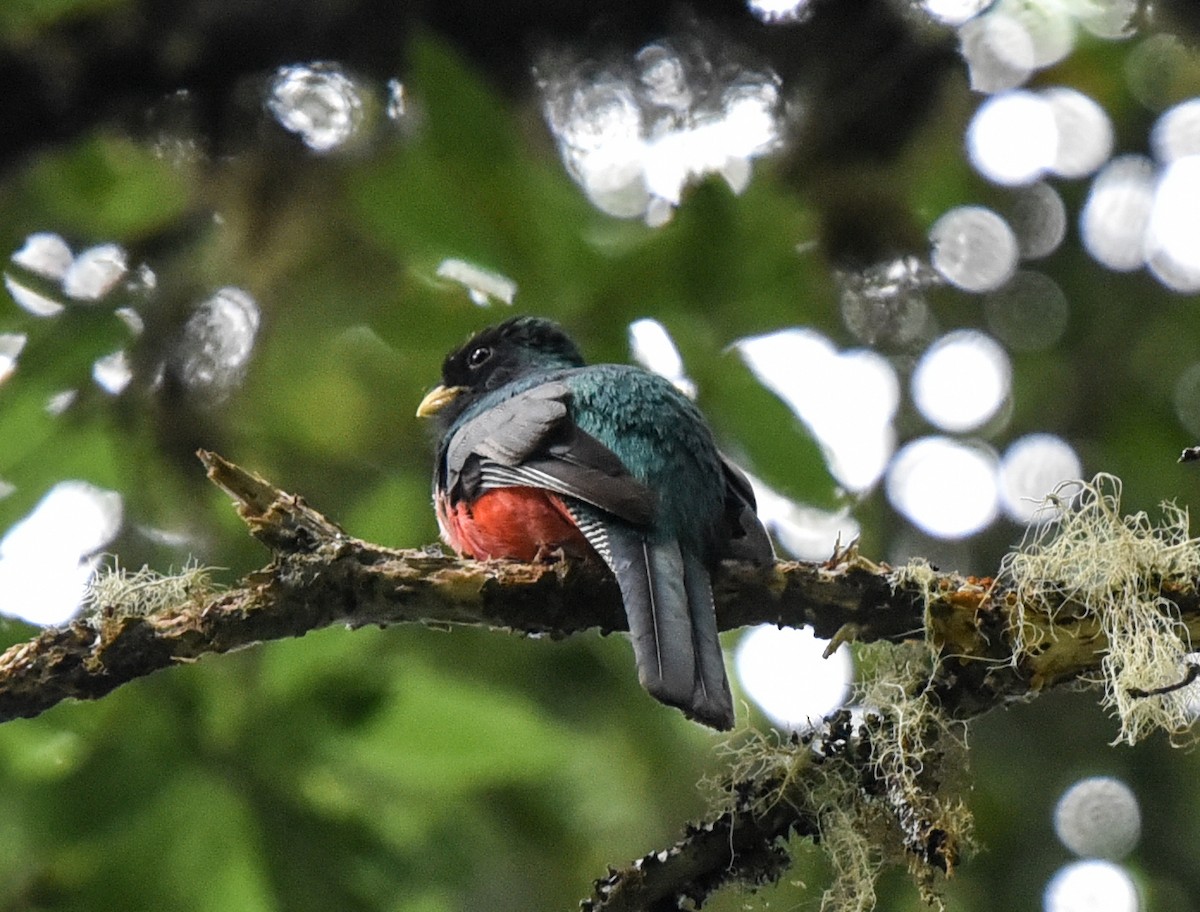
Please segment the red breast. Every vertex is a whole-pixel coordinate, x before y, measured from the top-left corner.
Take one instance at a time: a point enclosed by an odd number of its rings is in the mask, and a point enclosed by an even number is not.
[[[461,500],[452,506],[440,491],[434,503],[443,539],[461,555],[476,559],[505,558],[530,562],[557,548],[578,555],[591,553],[590,546],[574,522],[560,497],[542,489],[527,487],[508,487],[489,490],[469,504]]]

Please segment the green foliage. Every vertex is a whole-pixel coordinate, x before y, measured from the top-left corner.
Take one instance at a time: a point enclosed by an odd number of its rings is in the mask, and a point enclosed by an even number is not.
[[[27,184],[31,206],[44,212],[44,216],[60,232],[105,239],[116,237],[131,241],[169,224],[183,214],[190,193],[182,177],[162,156],[128,138],[101,134],[64,151],[48,154],[37,161],[30,170]]]
[[[690,188],[670,224],[657,228],[600,214],[567,175],[532,103],[503,96],[454,49],[428,34],[415,38],[404,77],[416,124],[404,137],[342,157],[308,155],[292,137],[273,135],[271,155],[201,165],[170,162],[129,138],[102,131],[37,155],[0,176],[1,238],[10,252],[33,230],[59,231],[76,251],[104,241],[125,244],[160,275],[136,339],[113,313],[128,294],[37,319],[0,294],[0,332],[29,335],[15,373],[0,383],[0,481],[16,487],[0,500],[0,536],[57,481],[77,477],[124,494],[128,523],[115,547],[126,566],[165,570],[195,556],[226,583],[267,560],[191,456],[197,445],[216,449],[299,495],[357,536],[403,547],[433,542],[437,533],[429,503],[430,439],[412,414],[450,348],[509,310],[475,307],[462,287],[436,276],[439,262],[461,257],[517,282],[516,309],[560,319],[592,361],[628,361],[627,323],[651,316],[669,328],[724,449],[782,494],[819,507],[841,503],[819,447],[790,411],[755,379],[729,344],[744,336],[802,324],[827,333],[842,349],[860,344],[843,328],[824,232],[842,204],[901,219],[921,246],[925,228],[948,206],[1001,199],[965,163],[961,133],[978,99],[954,81],[896,162],[818,162],[800,179],[766,163],[740,196],[714,178]],[[332,630],[159,673],[94,704],[61,706],[40,718],[0,725],[0,909],[536,910],[572,907],[604,869],[673,842],[684,822],[705,812],[694,783],[723,771],[713,738],[639,690],[627,641],[579,636],[566,643],[520,640],[496,631]],[[1072,305],[1067,333],[1054,350],[1013,355],[1012,411],[981,435],[1000,451],[1016,435],[1050,429],[1079,448],[1087,469],[1121,474],[1127,503],[1198,502],[1200,478],[1172,464],[1181,445],[1195,443],[1172,409],[1178,374],[1198,358],[1195,300],[1175,298],[1145,276],[1115,276],[1072,247],[1037,265],[1061,284]],[[1150,817],[1198,805],[1193,756],[1098,753],[1113,732],[1093,706],[1042,701],[982,720],[973,806],[990,853],[972,862],[947,889],[951,909],[1036,908],[1044,878],[1063,859],[1046,824],[1055,792],[1074,772],[1123,764]],[[247,382],[222,406],[166,394],[152,379],[189,309],[224,283],[247,287],[264,310]],[[991,573],[1019,530],[1003,523],[978,541],[955,546],[914,538],[875,491],[856,510],[875,558],[895,560],[942,547],[966,572]],[[1144,141],[1144,115],[1131,99],[1121,45],[1088,44],[1051,76],[1090,91],[1116,118],[1123,149]],[[1197,836],[1176,826],[1148,827],[1142,874],[1158,895],[1197,895]],[[120,1],[0,2],[0,45],[29,41],[47,24]],[[803,852],[793,879],[756,897],[725,893],[711,908],[814,906],[832,873]],[[99,391],[90,380],[93,361],[125,345],[143,373],[119,398]],[[987,325],[977,299],[943,291],[929,296],[937,328]],[[1193,92],[1195,65],[1183,59],[1155,90],[1166,106]],[[889,908],[912,908],[911,886],[880,883]],[[903,440],[932,430],[907,406],[898,421]],[[62,416],[46,412],[49,398],[67,389],[81,392]],[[904,378],[917,350],[886,351]],[[29,630],[4,621],[0,642],[18,642]],[[756,711],[739,706],[739,720],[764,726]],[[1085,190],[1063,187],[1073,213]]]

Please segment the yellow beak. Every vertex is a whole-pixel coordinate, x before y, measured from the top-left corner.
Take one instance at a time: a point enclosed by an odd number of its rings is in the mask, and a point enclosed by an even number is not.
[[[422,399],[416,411],[416,417],[425,418],[433,416],[452,401],[467,388],[462,386],[450,387],[439,385],[433,389]]]

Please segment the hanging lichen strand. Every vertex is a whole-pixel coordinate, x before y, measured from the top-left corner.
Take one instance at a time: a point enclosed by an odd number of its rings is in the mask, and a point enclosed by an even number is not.
[[[1015,662],[1052,653],[1056,627],[1067,620],[1075,627],[1089,620],[1097,626],[1097,636],[1092,648],[1103,653],[1100,683],[1104,690],[1103,705],[1120,721],[1116,741],[1134,744],[1158,729],[1176,738],[1188,736],[1196,714],[1196,694],[1188,685],[1196,674],[1189,634],[1174,603],[1163,596],[1165,584],[1173,584],[1182,592],[1193,591],[1200,568],[1200,541],[1189,536],[1187,510],[1164,503],[1162,520],[1155,524],[1143,511],[1126,517],[1120,511],[1121,481],[1103,473],[1090,482],[1062,486],[1055,495],[1062,506],[1057,521],[1030,528],[1026,541],[1003,562],[1000,580],[1016,594],[1013,637]]]

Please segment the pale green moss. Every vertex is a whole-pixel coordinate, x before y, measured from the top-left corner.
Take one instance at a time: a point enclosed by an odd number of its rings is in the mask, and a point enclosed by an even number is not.
[[[1093,615],[1107,640],[1099,682],[1104,690],[1103,704],[1118,719],[1121,728],[1115,742],[1135,743],[1159,729],[1175,737],[1189,732],[1194,716],[1190,691],[1176,686],[1187,678],[1191,639],[1173,604],[1159,594],[1164,580],[1190,585],[1200,574],[1200,541],[1188,535],[1188,512],[1169,503],[1162,506],[1162,519],[1155,523],[1143,511],[1129,516],[1121,513],[1121,481],[1103,473],[1089,482],[1076,482],[1060,487],[1047,502],[1058,511],[1057,520],[1030,529],[1023,544],[1004,561],[1000,578],[1016,592],[1017,600],[1013,631],[1016,661],[1027,655],[1029,644],[1045,637],[1047,623],[1053,633],[1058,605],[1069,604],[1076,622],[1080,611]]]
[[[89,585],[83,601],[83,618],[94,625],[107,618],[151,615],[161,611],[193,605],[215,590],[210,578],[213,569],[189,562],[177,573],[163,575],[145,566],[135,571],[129,571],[114,560],[112,566],[100,569]]]

